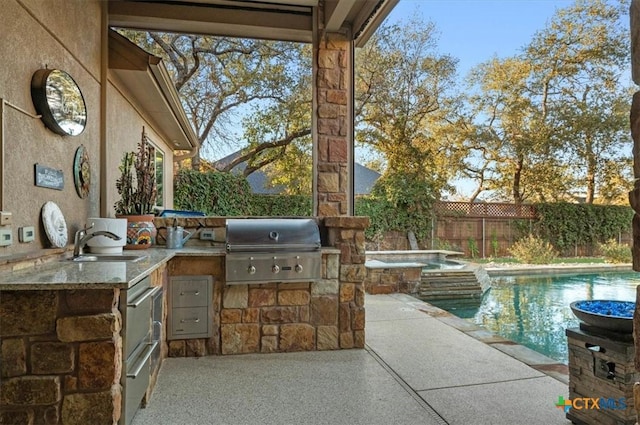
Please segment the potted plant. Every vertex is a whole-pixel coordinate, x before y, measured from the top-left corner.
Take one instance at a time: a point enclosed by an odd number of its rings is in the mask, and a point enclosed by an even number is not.
[[[155,165],[153,149],[149,143],[143,126],[142,136],[136,152],[125,152],[119,168],[121,175],[116,182],[116,189],[121,198],[114,205],[117,218],[127,218],[127,242],[124,249],[145,249],[154,244],[157,231],[153,222],[154,217],[152,210],[155,204],[157,192],[155,174]]]

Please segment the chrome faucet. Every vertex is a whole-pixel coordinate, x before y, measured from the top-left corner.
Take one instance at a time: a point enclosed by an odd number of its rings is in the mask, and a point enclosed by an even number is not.
[[[87,230],[93,228],[93,223],[92,225],[79,230],[75,233],[74,244],[74,248],[73,257],[75,258],[84,254],[83,249],[87,242],[94,237],[99,236],[105,236],[112,239],[117,241],[121,239],[121,237],[111,232],[102,230],[87,234]]]

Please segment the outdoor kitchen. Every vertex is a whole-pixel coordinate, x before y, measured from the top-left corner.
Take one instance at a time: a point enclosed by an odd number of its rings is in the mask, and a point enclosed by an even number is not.
[[[190,230],[203,226],[217,234],[225,234],[229,224],[250,227],[251,242],[268,241],[287,243],[283,248],[267,247],[267,253],[255,252],[256,242],[248,253],[234,245],[237,241],[230,237],[224,243],[190,239],[182,249],[167,249],[161,245],[144,251],[143,260],[125,263],[93,262],[80,263],[62,259],[65,249],[54,250],[49,257],[2,263],[2,271],[14,271],[0,283],[0,318],[2,322],[3,381],[0,388],[3,421],[28,421],[72,424],[129,423],[138,408],[150,400],[159,368],[153,352],[175,357],[363,348],[365,341],[364,316],[364,232],[369,218],[357,217],[295,218],[275,222],[271,219],[229,219],[218,217],[156,218],[156,227],[176,225]],[[246,271],[252,283],[226,282],[227,242],[232,251],[239,249],[245,257],[269,256],[265,274],[257,276],[262,270],[259,262],[238,265],[236,269]],[[184,313],[177,321],[205,324],[208,334],[171,332],[169,324],[173,310]],[[297,258],[306,252],[299,245],[292,254],[289,244],[298,245],[310,234],[309,259]],[[202,294],[208,294],[192,306],[178,300],[182,292],[191,302]],[[162,313],[158,314],[153,295],[163,294]],[[182,291],[173,289],[186,278],[187,282]],[[210,292],[205,292],[206,282],[214,282]],[[204,312],[203,320],[194,317],[200,312]],[[156,329],[167,329],[158,335]],[[299,276],[308,270],[311,275]]]

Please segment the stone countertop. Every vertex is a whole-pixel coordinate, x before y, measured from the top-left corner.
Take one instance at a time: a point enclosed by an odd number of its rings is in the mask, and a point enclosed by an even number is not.
[[[126,254],[146,256],[143,260],[135,261],[84,262],[80,263],[64,260],[53,261],[25,269],[4,274],[0,279],[0,291],[13,290],[54,290],[77,289],[127,289],[162,265],[166,263],[174,257],[194,257],[225,256],[224,247],[188,246],[181,249],[152,248],[138,251],[127,251]],[[339,250],[329,247],[323,247],[322,252],[326,254],[340,254]]]
[[[196,256],[200,257],[213,256],[224,256],[224,250],[216,247],[187,247],[179,250],[173,250],[161,248],[152,248],[144,250],[126,252],[133,255],[143,255],[147,257],[139,261],[107,262],[85,262],[79,263],[65,260],[53,261],[22,270],[8,273],[0,278],[0,290],[52,290],[75,289],[110,289],[114,288],[127,289],[175,256]]]

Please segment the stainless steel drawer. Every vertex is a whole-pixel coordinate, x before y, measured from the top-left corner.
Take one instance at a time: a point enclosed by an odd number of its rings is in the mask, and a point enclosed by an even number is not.
[[[173,308],[171,312],[172,316],[171,319],[170,330],[171,336],[175,337],[179,336],[186,337],[205,337],[209,336],[209,331],[211,324],[209,323],[208,312],[208,307],[195,307]]]
[[[171,295],[172,307],[189,307],[206,306],[209,304],[211,296],[209,290],[210,286],[210,282],[201,278],[197,279],[189,277],[174,277],[171,281]]]
[[[124,358],[127,359],[132,355],[140,343],[145,340],[151,329],[151,319],[152,299],[153,295],[161,289],[161,287],[150,288],[146,282],[141,282],[133,288],[137,289],[138,285],[147,285],[142,291],[137,291],[132,298],[130,292],[127,296],[127,303],[124,320],[125,332],[125,337],[124,346],[125,344]]]
[[[140,353],[136,358],[136,356],[125,363],[126,377],[126,384],[124,388],[125,405],[124,418],[124,424],[129,425],[136,413],[146,392],[149,385],[151,355],[158,343],[153,343],[145,344],[145,348]]]

